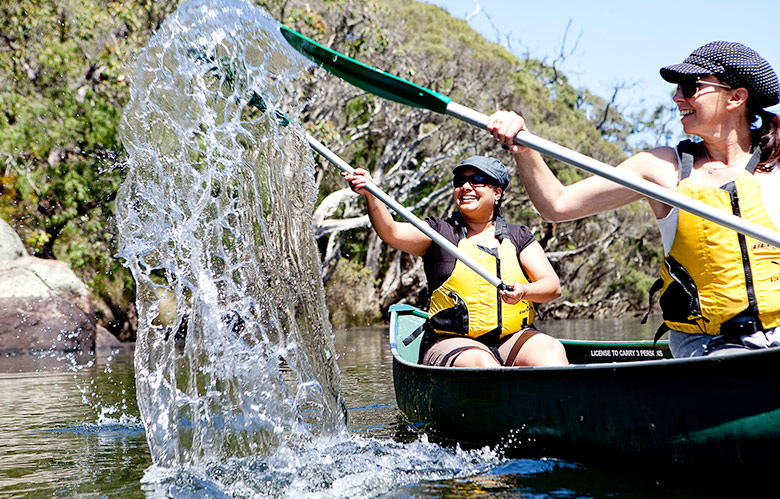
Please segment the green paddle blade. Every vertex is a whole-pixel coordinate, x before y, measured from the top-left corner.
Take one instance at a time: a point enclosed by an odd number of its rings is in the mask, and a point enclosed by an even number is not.
[[[366,91],[379,96],[405,105],[432,110],[443,115],[451,99],[434,91],[424,88],[385,72],[378,70],[323,46],[312,40],[284,26],[280,26],[281,33],[295,49],[338,77]]]

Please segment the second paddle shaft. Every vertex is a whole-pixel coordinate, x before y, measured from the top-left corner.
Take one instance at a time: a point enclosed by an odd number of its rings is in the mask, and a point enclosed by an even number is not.
[[[498,277],[490,273],[482,266],[419,218],[372,183],[366,183],[366,189],[386,205],[392,209],[426,235],[450,254],[461,261],[492,285],[502,290],[509,288]],[[354,169],[337,155],[309,134],[306,132],[306,138],[312,148],[341,170],[350,174],[354,173]]]

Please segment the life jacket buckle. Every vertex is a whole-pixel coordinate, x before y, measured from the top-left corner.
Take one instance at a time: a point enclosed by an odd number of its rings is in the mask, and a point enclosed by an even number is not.
[[[720,330],[721,335],[727,336],[738,337],[746,335],[750,335],[763,330],[763,328],[759,319],[755,317],[740,317],[736,320],[732,319],[732,320],[722,323]]]

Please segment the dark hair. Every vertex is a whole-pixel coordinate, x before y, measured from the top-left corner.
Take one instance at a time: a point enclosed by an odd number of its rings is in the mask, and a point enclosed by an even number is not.
[[[749,118],[751,123],[756,123],[760,118],[761,126],[756,128],[751,128],[752,141],[753,145],[761,148],[761,157],[757,169],[766,172],[773,171],[777,162],[780,157],[780,116],[768,111],[761,109],[749,108],[748,111]]]
[[[493,217],[494,222],[501,214],[501,208],[504,197],[504,193],[505,189],[502,188],[502,192],[500,197],[494,206]],[[497,187],[501,187],[499,186],[494,186]]]

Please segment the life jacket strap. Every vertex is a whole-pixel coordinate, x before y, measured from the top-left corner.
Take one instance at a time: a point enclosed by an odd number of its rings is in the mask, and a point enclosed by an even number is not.
[[[654,336],[653,349],[656,350],[657,348],[657,343],[666,332],[671,330],[671,329],[664,321],[659,327],[656,332]]]
[[[402,340],[402,342],[405,346],[409,346],[413,341],[423,333],[424,329],[424,324],[415,329],[409,336],[408,336]]]
[[[651,313],[654,302],[654,297],[655,293],[661,290],[663,286],[663,280],[660,278],[654,282],[649,291],[649,301],[648,308],[646,312],[641,321],[641,325],[646,323],[650,313]]]
[[[677,145],[677,149],[682,161],[679,167],[679,181],[689,177],[692,171],[697,144],[688,139],[682,141]],[[756,145],[753,149],[752,155],[745,167],[745,170],[752,175],[758,166],[761,158],[761,147]]]

